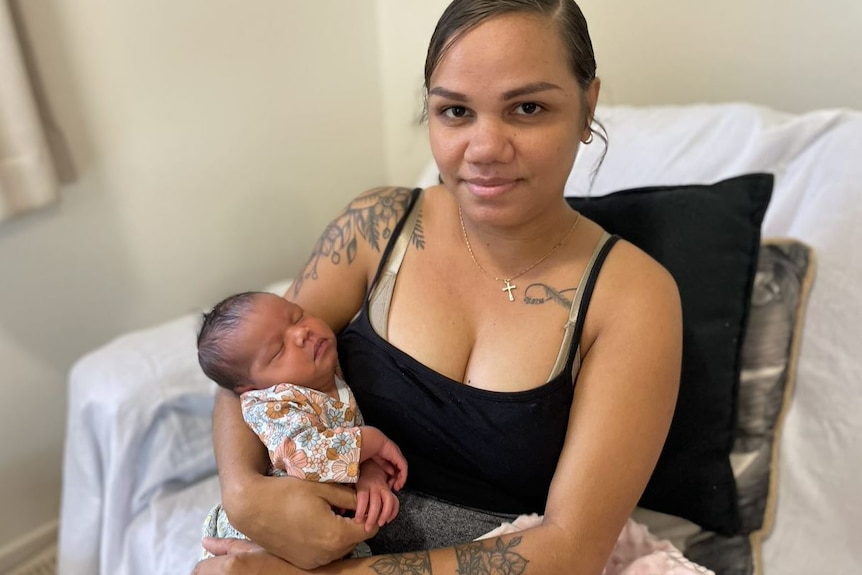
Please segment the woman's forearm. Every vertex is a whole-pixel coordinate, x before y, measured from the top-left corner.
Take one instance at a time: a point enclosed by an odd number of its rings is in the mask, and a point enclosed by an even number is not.
[[[320,575],[350,575],[367,574],[372,575],[384,573],[395,575],[477,575],[490,573],[535,574],[565,573],[575,575],[595,575],[602,572],[604,560],[600,553],[584,548],[577,551],[566,533],[551,526],[542,526],[520,532],[454,546],[449,548],[370,557],[340,561],[323,566],[311,572]]]
[[[246,506],[243,497],[243,493],[248,482],[265,474],[269,462],[267,451],[259,439],[243,421],[239,398],[230,391],[220,389],[217,394],[213,414],[213,443],[220,480],[222,502],[229,517],[238,524],[242,524]]]
[[[603,571],[609,550],[590,545],[589,537],[579,545],[566,530],[545,525],[520,532],[429,551],[419,551],[336,561],[308,570],[278,559],[273,555],[256,551],[250,542],[235,540],[214,540],[206,542],[208,550],[222,556],[200,563],[195,575],[264,573],[268,575],[432,575],[486,575],[490,573],[506,573],[514,575],[539,575],[565,573],[569,575],[597,575]]]

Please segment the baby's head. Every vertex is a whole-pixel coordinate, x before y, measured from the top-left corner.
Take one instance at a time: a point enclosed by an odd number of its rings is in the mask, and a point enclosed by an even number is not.
[[[197,339],[198,359],[201,367],[207,376],[221,386],[234,391],[239,387],[248,383],[248,361],[237,353],[236,344],[241,338],[244,324],[249,318],[254,300],[261,293],[257,292],[245,292],[230,296],[215,305],[212,310],[203,314],[202,323]]]
[[[197,343],[199,362],[205,374],[221,386],[238,393],[254,389],[264,389],[280,383],[290,383],[319,390],[332,381],[337,361],[335,333],[321,320],[306,313],[297,305],[271,293],[261,292],[243,292],[229,297],[215,305],[212,310],[204,315]]]

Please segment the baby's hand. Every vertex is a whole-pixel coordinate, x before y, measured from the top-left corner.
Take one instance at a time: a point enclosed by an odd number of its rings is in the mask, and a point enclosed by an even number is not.
[[[372,459],[378,462],[387,473],[388,477],[387,483],[390,488],[396,492],[401,490],[406,482],[407,474],[407,462],[397,445],[387,438],[382,444],[379,453]]]
[[[361,464],[360,475],[356,485],[356,508],[354,521],[358,523],[365,523],[366,531],[372,531],[375,525],[381,527],[394,519],[399,511],[399,500],[389,487],[389,474],[378,464],[376,460],[372,459]]]
[[[360,459],[363,463],[369,460],[375,460],[388,475],[388,484],[391,489],[397,492],[405,485],[407,476],[407,462],[397,445],[378,429],[371,426],[362,426],[362,445]]]

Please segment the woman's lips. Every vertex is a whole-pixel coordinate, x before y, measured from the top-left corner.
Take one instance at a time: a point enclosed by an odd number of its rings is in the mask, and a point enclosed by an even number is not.
[[[468,179],[464,179],[464,183],[473,194],[480,196],[492,196],[504,193],[512,189],[517,184],[517,180],[513,179],[495,178],[472,178]]]

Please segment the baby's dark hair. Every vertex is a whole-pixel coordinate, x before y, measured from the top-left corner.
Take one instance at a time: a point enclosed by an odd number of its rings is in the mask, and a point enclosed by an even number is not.
[[[250,311],[254,299],[263,293],[250,291],[232,295],[216,304],[211,311],[203,313],[201,327],[197,338],[198,360],[205,375],[222,387],[233,391],[245,382],[247,366],[239,365],[231,360],[231,337]]]

